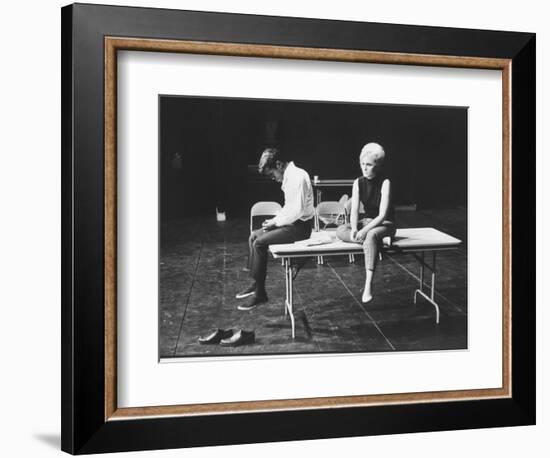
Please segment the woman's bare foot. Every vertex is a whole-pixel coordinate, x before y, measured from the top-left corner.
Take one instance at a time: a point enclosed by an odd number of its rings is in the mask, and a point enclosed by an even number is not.
[[[371,301],[372,301],[373,297],[371,293],[369,291],[365,290],[363,293],[362,297],[362,301],[363,303],[367,303]]]

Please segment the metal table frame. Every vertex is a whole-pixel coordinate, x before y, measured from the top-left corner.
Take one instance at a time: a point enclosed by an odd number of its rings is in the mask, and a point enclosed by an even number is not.
[[[414,291],[413,302],[417,304],[417,295],[420,295],[433,305],[436,313],[435,322],[439,325],[440,315],[439,304],[435,301],[436,265],[436,256],[438,251],[448,251],[458,249],[458,246],[431,246],[426,248],[418,247],[414,247],[403,249],[396,249],[389,247],[382,250],[382,252],[390,254],[412,254],[420,265],[420,270],[419,287]],[[295,339],[295,322],[293,298],[293,274],[291,260],[295,258],[322,256],[332,256],[358,254],[362,254],[362,248],[353,246],[346,250],[323,250],[321,245],[317,250],[301,251],[298,250],[294,253],[277,254],[272,252],[273,257],[277,259],[282,259],[282,263],[285,271],[285,278],[286,290],[284,306],[285,315],[290,315],[292,339]],[[424,284],[425,270],[431,271],[431,280],[426,290]],[[431,263],[425,259],[425,252],[431,252],[432,256]]]

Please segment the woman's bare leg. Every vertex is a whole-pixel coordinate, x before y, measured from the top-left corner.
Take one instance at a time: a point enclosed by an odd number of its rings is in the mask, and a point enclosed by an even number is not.
[[[364,289],[362,297],[362,301],[363,303],[367,303],[371,301],[373,297],[372,294],[372,286],[373,270],[366,268],[366,277]]]
[[[385,236],[393,236],[395,233],[395,227],[382,225],[371,229],[367,234],[363,246],[365,257],[365,268],[366,274],[365,281],[365,285],[362,297],[362,302],[367,303],[371,301],[373,297],[372,284],[373,277],[376,266],[379,251],[382,245],[382,241]]]

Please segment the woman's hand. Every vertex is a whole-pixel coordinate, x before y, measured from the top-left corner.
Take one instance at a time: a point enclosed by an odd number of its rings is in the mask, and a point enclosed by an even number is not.
[[[357,242],[364,242],[368,230],[362,229],[356,233],[354,240]]]
[[[352,229],[351,232],[350,237],[352,241],[355,241],[358,231],[357,229]]]

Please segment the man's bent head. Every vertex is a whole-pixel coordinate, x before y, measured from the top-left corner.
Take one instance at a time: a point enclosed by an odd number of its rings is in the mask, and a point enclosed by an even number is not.
[[[259,161],[258,168],[259,173],[270,177],[274,180],[278,182],[282,182],[285,170],[287,165],[287,161],[283,159],[279,149],[277,148],[268,148],[263,151]]]

